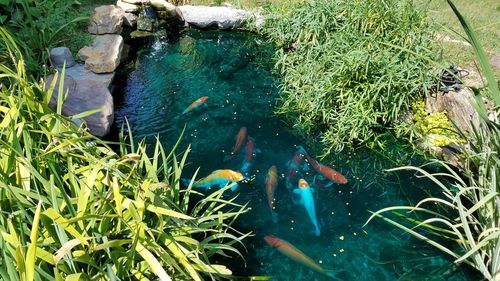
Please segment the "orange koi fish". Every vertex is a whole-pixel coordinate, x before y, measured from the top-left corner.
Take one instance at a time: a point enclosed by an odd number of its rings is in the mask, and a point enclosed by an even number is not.
[[[222,187],[226,186],[227,184],[234,183],[234,184],[231,188],[232,191],[236,190],[238,186],[237,183],[245,178],[241,173],[232,170],[226,169],[222,169],[214,171],[208,176],[197,181],[193,185],[193,187],[202,188],[209,188],[213,186]],[[184,180],[185,184],[189,184],[190,180]]]
[[[189,112],[198,108],[205,103],[208,98],[208,96],[204,96],[202,97],[201,97],[195,101],[184,110],[180,115],[181,116]]]
[[[274,223],[277,223],[278,219],[277,215],[274,211],[274,195],[276,188],[278,184],[278,176],[277,169],[275,165],[274,165],[269,168],[269,169],[265,179],[268,204],[269,207],[271,212],[272,219]]]
[[[306,158],[313,168],[315,170],[329,180],[338,184],[343,184],[347,183],[347,179],[339,172],[335,170],[320,163],[313,158],[306,154]]]
[[[247,135],[247,128],[245,127],[241,127],[238,133],[235,137],[235,144],[232,151],[232,154],[236,154],[241,148],[242,146],[245,142]]]
[[[337,279],[335,276],[333,271],[324,269],[310,258],[298,249],[292,245],[288,242],[272,235],[264,236],[265,241],[271,246],[286,256],[297,262],[310,268],[320,273],[332,278]]]

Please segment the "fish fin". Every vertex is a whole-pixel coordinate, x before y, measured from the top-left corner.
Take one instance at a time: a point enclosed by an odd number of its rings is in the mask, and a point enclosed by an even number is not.
[[[299,145],[298,147],[297,145],[297,150],[301,153],[305,155],[309,155],[308,154],[304,148],[304,147]]]
[[[323,273],[328,277],[334,280],[340,281],[344,281],[344,280],[337,277],[335,276],[341,272],[344,272],[344,270],[324,270],[324,272]]]
[[[300,189],[296,188],[297,189],[293,189],[293,193],[296,194],[300,194],[301,193]]]
[[[194,180],[192,181],[191,179],[181,178],[182,183],[186,186],[190,186],[188,185],[192,183],[190,182],[193,182],[193,186],[195,181]]]
[[[234,182],[230,184],[232,185],[230,189],[230,190],[234,192],[238,187],[238,183]]]
[[[225,155],[223,159],[223,162],[227,162],[233,159],[235,155],[236,154],[232,154],[228,155]]]
[[[273,223],[277,223],[278,221],[278,214],[276,212],[272,211],[271,210],[271,214]]]

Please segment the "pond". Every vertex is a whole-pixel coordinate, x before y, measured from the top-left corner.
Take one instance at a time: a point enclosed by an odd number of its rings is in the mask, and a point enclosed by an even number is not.
[[[188,158],[190,162],[183,171],[184,178],[190,178],[199,167],[198,179],[218,169],[241,170],[250,181],[239,185],[236,191],[228,191],[228,197],[239,194],[238,203],[248,202],[252,210],[239,218],[233,227],[244,232],[252,232],[253,236],[244,240],[246,249],[241,249],[245,259],[220,257],[217,261],[229,265],[235,276],[272,276],[272,280],[327,280],[329,277],[291,260],[265,242],[264,236],[273,235],[289,242],[325,269],[334,270],[340,280],[469,280],[474,276],[466,267],[453,265],[452,260],[427,244],[377,219],[363,227],[371,211],[394,205],[406,205],[422,198],[436,186],[410,172],[385,173],[384,169],[406,164],[420,164],[419,159],[412,156],[411,151],[394,142],[386,143],[392,150],[391,157],[366,148],[348,149],[320,162],[335,169],[347,179],[346,184],[332,183],[320,176],[310,161],[291,160],[301,146],[313,158],[320,159],[314,149],[305,145],[317,141],[316,136],[298,137],[292,126],[272,114],[279,97],[278,77],[273,76],[271,62],[272,48],[262,39],[246,33],[187,30],[174,40],[158,41],[141,53],[134,70],[129,73],[120,91],[124,94],[116,99],[116,128],[120,128],[126,116],[136,140],[146,138],[146,142],[154,143],[156,135],[167,149],[171,149],[184,129],[179,152],[190,144],[192,150]],[[304,206],[297,203],[298,195],[286,187],[297,188],[297,178],[290,177],[291,163],[298,164],[298,177],[304,178],[314,190],[312,194],[318,230],[313,224]],[[272,164],[276,166],[278,178],[274,204],[277,221],[273,221],[266,193],[266,176]],[[247,138],[241,138],[241,149],[232,155],[238,133],[245,126]],[[189,105],[202,97],[201,105],[183,113]]]

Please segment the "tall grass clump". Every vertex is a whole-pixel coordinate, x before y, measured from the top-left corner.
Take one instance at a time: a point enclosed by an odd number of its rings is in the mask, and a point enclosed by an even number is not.
[[[427,242],[455,258],[455,263],[465,263],[475,268],[483,275],[486,280],[500,281],[500,125],[499,115],[500,105],[500,92],[498,85],[488,64],[488,60],[474,33],[467,22],[452,3],[447,1],[462,25],[476,53],[479,62],[488,84],[486,89],[481,93],[477,89],[473,89],[476,98],[473,103],[480,117],[479,124],[471,124],[471,132],[469,136],[470,151],[463,151],[465,157],[463,173],[459,174],[446,164],[438,161],[444,168],[444,172],[438,173],[430,173],[419,167],[402,167],[393,170],[409,169],[413,170],[435,182],[441,191],[442,196],[430,197],[421,201],[415,206],[398,206],[386,208],[374,213],[370,219],[377,216]],[[488,114],[482,97],[492,97],[493,111]],[[407,219],[402,221],[393,217],[394,212]],[[417,223],[412,225],[407,222]]]
[[[172,151],[166,152],[158,142],[154,147],[154,153],[148,156],[145,144],[126,143],[123,135],[120,139],[119,151],[115,152],[102,141],[93,137],[60,114],[63,94],[61,85],[57,112],[52,112],[48,106],[51,89],[45,92],[43,85],[27,77],[23,57],[14,40],[4,28],[0,28],[0,169],[0,279],[7,280],[198,280],[218,278],[231,275],[231,271],[223,265],[212,263],[215,255],[240,255],[234,244],[239,243],[246,235],[237,232],[229,225],[248,208],[223,197],[224,188],[206,196],[188,188],[181,189],[179,182],[188,151],[179,157]]]
[[[276,69],[281,76],[282,102],[277,112],[293,121],[294,124],[308,134],[319,134],[325,146],[326,154],[357,142],[366,142],[374,136],[377,130],[396,121],[402,112],[409,109],[412,101],[420,97],[430,89],[433,77],[429,58],[436,57],[429,48],[431,41],[430,28],[426,22],[425,13],[418,10],[413,6],[412,1],[402,0],[306,0],[302,1],[285,1],[270,5],[267,10],[268,18],[260,31],[273,41],[278,48],[276,55]]]

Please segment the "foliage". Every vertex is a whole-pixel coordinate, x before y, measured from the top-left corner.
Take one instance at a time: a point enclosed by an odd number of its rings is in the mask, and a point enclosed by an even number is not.
[[[316,1],[285,2],[281,5],[271,5],[267,12],[268,19],[261,31],[277,44],[279,49],[276,53],[276,68],[282,77],[282,103],[277,113],[285,116],[306,133],[319,133],[326,148],[326,153],[340,149],[357,141],[366,142],[375,136],[376,130],[397,120],[398,116],[410,107],[411,102],[422,96],[430,87],[434,78],[430,69],[433,65],[428,62],[436,56],[428,48],[431,41],[431,34],[423,12],[417,10],[410,1],[385,0],[381,1],[316,0]]]
[[[54,84],[45,92],[43,84],[38,84],[27,77],[22,55],[11,36],[0,27],[0,49],[12,63],[0,65],[0,246],[2,250],[0,257],[0,275],[2,280],[154,280],[201,280],[205,277],[216,278],[232,274],[225,266],[211,263],[210,258],[216,255],[241,254],[233,245],[246,236],[233,230],[230,225],[239,215],[247,211],[246,207],[223,198],[224,188],[205,197],[191,188],[181,189],[179,182],[188,151],[179,160],[174,152],[166,153],[160,144],[156,142],[153,155],[148,155],[144,143],[136,145],[130,136],[128,146],[123,135],[120,139],[119,152],[115,152],[102,141],[93,137],[67,119],[60,115],[62,102],[62,82],[59,90],[57,114],[47,107]]]
[[[425,104],[421,99],[412,104],[412,112],[413,120],[401,122],[395,125],[396,131],[401,135],[405,135],[409,137],[410,142],[416,140],[422,143],[424,147],[443,147],[452,144],[461,144],[467,142],[456,131],[456,129],[447,116],[447,111],[429,113],[426,108]]]
[[[471,151],[466,152],[465,166],[463,174],[459,175],[451,167],[439,161],[446,171],[442,173],[429,173],[423,169],[415,167],[403,167],[393,170],[412,169],[434,181],[439,187],[445,197],[430,197],[421,201],[415,206],[403,206],[389,207],[375,212],[368,221],[377,216],[423,240],[454,257],[456,263],[465,262],[480,271],[487,280],[500,280],[500,154],[500,125],[498,116],[500,107],[500,91],[489,66],[487,58],[474,33],[467,22],[452,3],[448,0],[450,6],[462,25],[476,53],[479,62],[488,82],[487,95],[491,96],[495,106],[493,115],[488,116],[482,96],[477,89],[473,89],[476,95],[475,107],[480,117],[479,125],[472,124],[472,131],[470,135],[470,143]],[[383,212],[409,210],[410,212],[404,214],[407,220],[415,222],[416,226],[412,228],[382,214]],[[442,242],[442,238],[452,239],[452,244]],[[447,212],[435,212],[435,205]],[[423,215],[427,215],[426,220],[418,219]]]
[[[43,76],[45,69],[43,66],[48,63],[48,50],[70,40],[76,43],[75,48],[79,48],[90,42],[90,37],[87,32],[83,32],[79,29],[86,29],[86,24],[82,25],[76,25],[80,22],[87,21],[88,17],[88,11],[84,11],[80,9],[81,3],[75,0],[52,0],[36,1],[32,0],[16,1],[8,0],[10,1],[0,2],[0,22],[3,26],[7,27],[12,34],[16,34],[16,43],[23,51],[25,55],[25,62],[28,68],[28,72],[32,73],[38,77]]]

